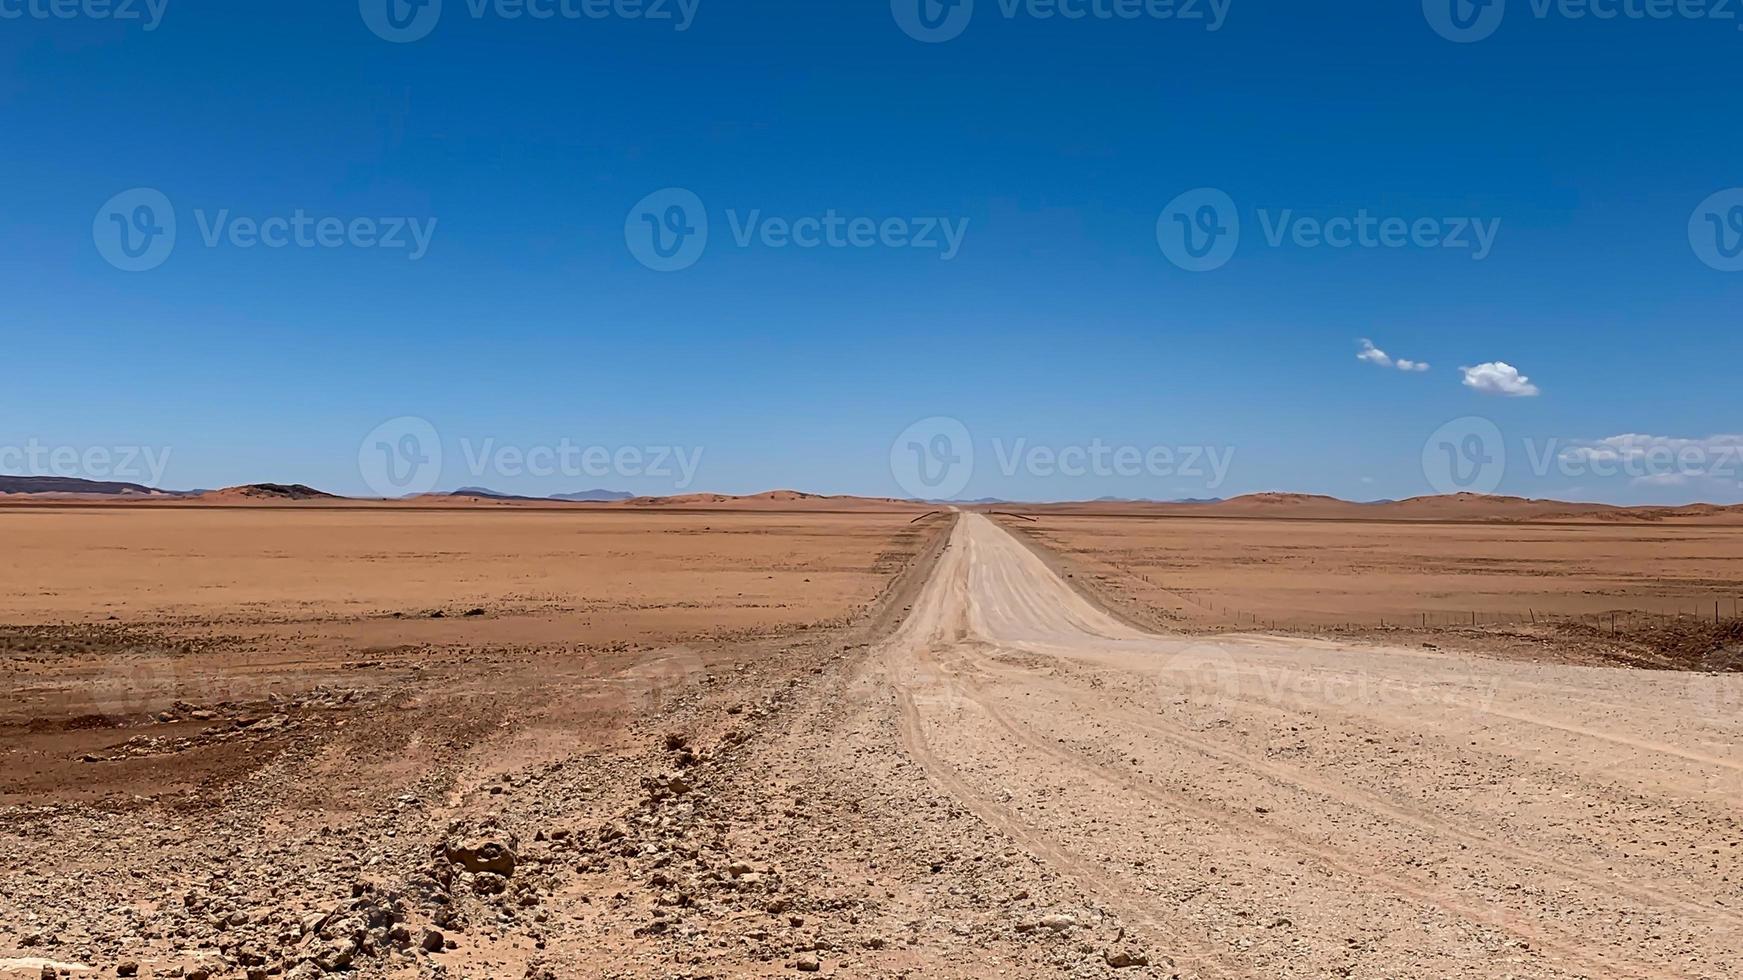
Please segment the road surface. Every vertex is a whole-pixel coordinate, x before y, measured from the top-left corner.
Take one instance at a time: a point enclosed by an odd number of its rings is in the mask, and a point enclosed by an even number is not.
[[[1171,957],[1182,977],[1334,976],[1743,977],[1743,866],[1739,866],[1743,689],[1734,678],[1510,663],[1433,651],[1365,648],[1260,636],[1210,639],[1160,638],[1118,621],[1074,590],[1023,544],[984,516],[965,513],[906,621],[870,662],[893,691],[901,744],[935,787],[1119,918],[1139,946]]]

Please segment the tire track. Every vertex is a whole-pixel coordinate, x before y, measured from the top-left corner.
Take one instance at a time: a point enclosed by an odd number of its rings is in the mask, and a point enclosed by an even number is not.
[[[1465,829],[1423,811],[1400,806],[1368,790],[1320,779],[1297,767],[1277,765],[1196,737],[1187,731],[1130,709],[1099,703],[1096,710],[1100,718],[1122,722],[1129,727],[1287,787],[1294,787],[1320,796],[1335,804],[1352,805],[1434,837],[1451,839],[1483,853],[1529,865],[1551,878],[1627,899],[1650,908],[1661,906],[1674,908],[1683,914],[1711,920],[1743,931],[1743,916],[1650,886],[1638,885],[1611,877],[1595,869],[1570,864],[1565,858],[1556,858]],[[994,659],[980,657],[975,664],[983,674],[1002,674],[1015,679],[1017,672]],[[1068,698],[1081,692],[1054,689]],[[984,691],[985,684],[967,683]]]
[[[1588,952],[1513,919],[1500,920],[1481,908],[1451,898],[1385,870],[1356,861],[1339,849],[1319,845],[1297,834],[1272,827],[1230,811],[1159,790],[1145,782],[1041,738],[984,701],[972,699],[1019,743],[1087,775],[1206,823],[1238,830],[1242,833],[1307,856],[1326,867],[1360,880],[1380,883],[1391,891],[1474,922],[1490,924],[1588,969],[1593,977],[1634,976],[1684,977],[1677,973],[1656,972],[1653,968],[1618,960],[1603,952]]]

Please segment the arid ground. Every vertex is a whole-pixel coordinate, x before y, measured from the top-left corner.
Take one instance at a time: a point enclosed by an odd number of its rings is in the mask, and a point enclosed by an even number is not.
[[[900,977],[1733,977],[1743,970],[1743,674],[1644,669],[1643,637],[1600,637],[1597,615],[1658,594],[1738,582],[1741,558],[1730,531],[1662,527],[1390,527],[1203,519],[1114,526],[1107,517],[1022,519],[892,508],[734,511],[391,507],[0,507],[0,847],[0,976],[516,978],[833,976]],[[1471,604],[1481,595],[1499,612],[1521,597],[1552,624],[1331,628],[1331,623]],[[1209,614],[1212,604],[1273,609],[1278,627]]]
[[[1434,643],[1519,657],[1587,663],[1616,662],[1678,667],[1725,666],[1695,662],[1715,632],[1734,634],[1743,604],[1743,526],[1734,524],[1367,521],[1157,516],[1067,515],[1041,513],[1031,518],[998,515],[1001,525],[1062,560],[1061,569],[1104,601],[1160,629],[1200,632],[1240,629]]]

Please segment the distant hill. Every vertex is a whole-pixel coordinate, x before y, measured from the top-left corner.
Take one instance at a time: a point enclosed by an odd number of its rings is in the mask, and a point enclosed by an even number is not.
[[[549,499],[576,502],[609,502],[633,500],[635,495],[627,492],[598,489],[593,489],[552,495]]]
[[[1680,522],[1743,523],[1743,505],[1728,506],[1697,504],[1675,507],[1643,506],[1634,507],[1466,493],[1369,502],[1354,502],[1323,495],[1288,493],[1257,493],[1225,500],[1160,503],[1104,501],[1025,505],[1025,513],[1109,514],[1326,520],[1449,521],[1506,523],[1511,522]]]
[[[0,494],[126,496],[175,497],[181,494],[126,482],[93,481],[84,479],[46,476],[18,476],[0,475]]]
[[[540,497],[505,493],[482,487],[463,487],[451,492],[439,492],[419,495],[416,499],[429,500],[453,499],[457,498],[478,500],[520,502],[619,502],[633,499],[634,495],[626,492],[596,489]]]
[[[543,500],[541,498],[508,494],[481,487],[463,487],[451,492],[437,492],[419,495],[419,499],[431,500],[454,499],[465,499],[499,501],[514,501],[525,502]]]
[[[661,497],[640,497],[618,502],[621,507],[642,508],[780,510],[856,511],[902,511],[911,512],[928,506],[915,501],[842,495],[832,496],[789,490],[777,490],[757,494],[739,495],[703,493]]]
[[[198,499],[205,502],[338,500],[343,498],[300,484],[282,484],[263,483],[237,486],[201,494]]]

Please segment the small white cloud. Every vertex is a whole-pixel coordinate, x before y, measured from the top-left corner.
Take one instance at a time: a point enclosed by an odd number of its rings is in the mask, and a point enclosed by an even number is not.
[[[1384,351],[1380,349],[1368,338],[1361,339],[1362,349],[1356,357],[1360,360],[1380,367],[1409,372],[1427,372],[1430,368],[1429,364],[1408,359],[1394,359]]]
[[[1480,392],[1511,397],[1537,397],[1541,390],[1516,368],[1505,362],[1496,361],[1463,368],[1463,384]]]
[[[1564,473],[1575,475],[1589,474],[1601,477],[1628,477],[1633,485],[1653,487],[1683,487],[1708,482],[1721,487],[1743,486],[1743,434],[1721,434],[1697,438],[1628,433],[1595,440],[1575,440],[1559,452],[1558,460]]]

